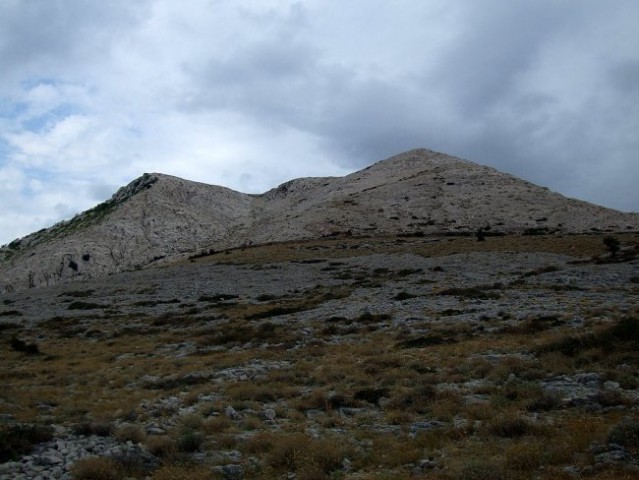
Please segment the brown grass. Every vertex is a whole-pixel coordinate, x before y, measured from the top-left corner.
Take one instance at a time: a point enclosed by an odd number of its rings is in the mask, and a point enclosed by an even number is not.
[[[141,442],[164,463],[151,477],[156,480],[212,478],[211,467],[231,460],[218,459],[206,465],[179,464],[193,451],[206,452],[205,458],[218,458],[210,452],[239,450],[248,478],[277,478],[294,472],[298,479],[342,478],[346,480],[412,478],[412,468],[425,458],[436,458],[441,470],[425,472],[423,478],[447,479],[484,479],[565,478],[564,466],[586,467],[594,462],[588,448],[594,442],[622,441],[636,450],[637,426],[621,424],[624,412],[616,411],[617,404],[627,407],[631,403],[610,392],[599,399],[614,408],[597,413],[566,407],[557,398],[541,391],[540,382],[550,376],[594,371],[631,389],[639,383],[635,368],[639,359],[632,343],[610,352],[606,343],[578,345],[573,356],[566,354],[566,339],[578,333],[603,338],[619,318],[635,314],[588,304],[579,306],[587,322],[580,333],[566,324],[564,316],[532,316],[505,329],[502,316],[460,324],[454,317],[426,309],[420,313],[419,333],[393,324],[395,313],[391,307],[383,316],[316,317],[301,325],[294,312],[309,311],[330,297],[351,294],[355,287],[340,288],[319,287],[285,296],[260,296],[260,300],[239,298],[208,307],[217,319],[211,323],[188,314],[161,317],[60,319],[41,324],[37,343],[42,355],[32,356],[0,347],[1,412],[15,415],[17,421],[36,421],[46,405],[48,422],[65,425],[128,424],[112,432],[119,441]],[[365,254],[401,251],[430,255],[477,251],[549,251],[587,257],[604,253],[600,235],[551,237],[489,237],[485,243],[468,238],[408,239],[399,245],[395,239],[372,240]],[[283,259],[300,261],[326,258],[325,265],[345,274],[332,259],[360,254],[360,250],[347,248],[360,239],[337,239],[325,241],[265,246],[196,260],[200,262],[230,261],[263,264]],[[242,381],[228,382],[217,376],[221,370],[271,360],[287,360],[291,368],[276,369]],[[73,478],[120,479],[121,473],[111,459],[91,458],[78,463]],[[167,420],[187,405],[196,411],[168,423],[167,435],[146,435],[142,425]],[[400,272],[353,270],[349,282],[371,273],[376,281],[397,280]],[[178,358],[164,346],[194,341],[197,352]],[[603,480],[629,478],[626,471],[595,472],[590,478]],[[414,433],[413,424],[434,420],[445,422],[440,428]],[[404,277],[411,287],[430,272],[413,272]],[[547,267],[525,277],[530,283],[555,269]],[[510,288],[525,290],[530,287],[524,283],[495,289],[500,295]],[[241,413],[239,418],[228,418],[224,412],[229,404]],[[157,401],[175,396],[180,405],[164,406]],[[277,421],[265,421],[265,408],[275,409]],[[30,340],[38,337],[24,328],[19,337]],[[315,336],[302,333],[303,328],[313,329]],[[376,433],[390,425],[393,433]],[[142,383],[145,375],[157,378]],[[314,417],[308,410],[322,411]]]
[[[71,469],[71,475],[74,480],[121,480],[125,478],[126,474],[112,458],[104,457],[87,457],[76,462]]]

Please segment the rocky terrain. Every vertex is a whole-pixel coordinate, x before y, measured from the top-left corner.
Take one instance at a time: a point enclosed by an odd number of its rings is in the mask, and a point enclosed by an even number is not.
[[[304,178],[291,181],[261,195],[247,195],[221,187],[208,185],[159,174],[146,174],[121,189],[109,200],[69,220],[14,241],[0,249],[0,292],[9,292],[91,278],[167,263],[194,255],[251,245],[345,235],[389,235],[473,234],[481,230],[487,234],[537,233],[618,232],[639,230],[639,215],[619,212],[565,197],[493,169],[425,149],[419,149],[400,154],[342,178]]]
[[[0,295],[0,478],[13,479],[303,479],[573,479],[630,479],[639,476],[639,233],[478,236],[408,235],[401,233],[366,237],[346,235],[225,250],[174,263],[84,281],[6,293]],[[295,182],[281,196],[301,195]],[[313,210],[299,201],[300,211]]]

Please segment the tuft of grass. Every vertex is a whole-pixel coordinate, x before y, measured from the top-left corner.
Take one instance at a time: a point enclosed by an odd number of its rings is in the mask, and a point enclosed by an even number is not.
[[[456,339],[449,337],[445,337],[439,334],[435,333],[428,335],[415,337],[399,342],[397,346],[404,349],[419,348],[438,345],[447,344],[457,343]]]
[[[491,299],[495,300],[501,298],[500,294],[493,292],[487,292],[477,287],[471,287],[465,288],[453,287],[442,290],[438,292],[439,295],[448,296],[455,296],[465,298],[483,300],[487,300]]]
[[[58,295],[58,297],[64,297],[64,296],[80,298],[85,298],[90,296],[94,294],[95,291],[92,289],[88,289],[86,290],[82,290],[70,291],[64,292]]]
[[[152,474],[151,480],[210,480],[215,477],[212,477],[211,469],[201,465],[178,464],[180,465],[166,465],[161,467]]]
[[[167,435],[155,435],[153,436],[148,436],[145,443],[146,449],[152,454],[168,462],[169,462],[176,457],[178,449],[175,439]]]
[[[451,480],[508,480],[509,476],[508,473],[501,464],[490,460],[485,460],[471,459],[456,467],[451,474]]]
[[[327,478],[331,473],[340,469],[350,450],[346,443],[338,438],[328,438],[314,439],[300,433],[285,435],[277,435],[269,445],[269,450],[266,456],[266,464],[276,471],[285,471],[294,472],[303,478],[312,478],[311,474],[317,475],[313,478]]]
[[[393,300],[401,301],[413,298],[415,298],[415,295],[409,293],[404,291],[400,292],[393,297]]]
[[[73,480],[121,480],[125,478],[125,472],[123,472],[113,458],[107,457],[99,457],[93,456],[81,459],[73,465],[70,472]]]
[[[90,436],[95,435],[93,436],[105,437],[110,436],[113,432],[113,426],[107,423],[93,422],[87,422],[74,425],[73,432],[75,435]]]
[[[539,434],[541,431],[540,427],[524,417],[516,416],[504,416],[506,417],[496,418],[487,425],[487,431],[492,435],[504,438],[516,438]]]
[[[128,441],[135,443],[143,443],[146,438],[146,433],[143,428],[138,425],[128,424],[122,424],[117,430],[115,434],[116,439],[120,442],[124,443]]]

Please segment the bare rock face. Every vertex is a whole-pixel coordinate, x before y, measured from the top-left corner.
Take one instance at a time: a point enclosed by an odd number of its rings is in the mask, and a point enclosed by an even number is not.
[[[245,227],[244,223],[249,217],[251,200],[249,196],[225,188],[207,185],[159,174],[146,174],[118,191],[110,200],[63,223],[30,235],[3,248],[4,259],[0,267],[0,291],[54,285],[68,280],[90,278],[120,271],[133,270],[188,254],[213,245],[235,245],[234,241]]]
[[[145,174],[117,192],[111,199],[71,219],[35,233],[0,248],[0,293],[55,284],[142,268],[200,253],[257,244],[344,234],[351,235],[466,233],[481,230],[504,233],[545,232],[627,231],[639,229],[639,214],[621,212],[570,199],[491,168],[420,148],[401,154],[344,177],[304,178],[290,181],[261,195],[247,195],[226,188],[189,181],[161,174]]]

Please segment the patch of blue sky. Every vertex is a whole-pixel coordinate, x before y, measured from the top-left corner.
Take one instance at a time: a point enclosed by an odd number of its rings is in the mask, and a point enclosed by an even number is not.
[[[0,167],[1,167],[7,164],[9,156],[13,150],[11,146],[3,139],[0,136]]]
[[[62,104],[50,110],[43,114],[26,119],[21,122],[21,127],[34,133],[41,133],[48,130],[66,117],[76,114],[81,113],[80,109],[70,104]]]
[[[28,110],[28,104],[25,102],[13,102],[9,99],[5,98],[0,98],[0,117],[9,120],[13,120],[19,118],[25,114]]]
[[[56,174],[49,169],[38,167],[31,166],[27,166],[22,168],[22,172],[26,177],[32,181],[40,182],[43,184],[54,184],[56,181]],[[35,194],[36,192],[34,185],[37,185],[33,183],[26,183],[23,189],[23,193],[28,194]]]
[[[57,86],[66,83],[51,77],[41,76],[43,77],[32,77],[24,79],[20,82],[20,86],[23,90],[28,91],[38,86],[43,85]]]

